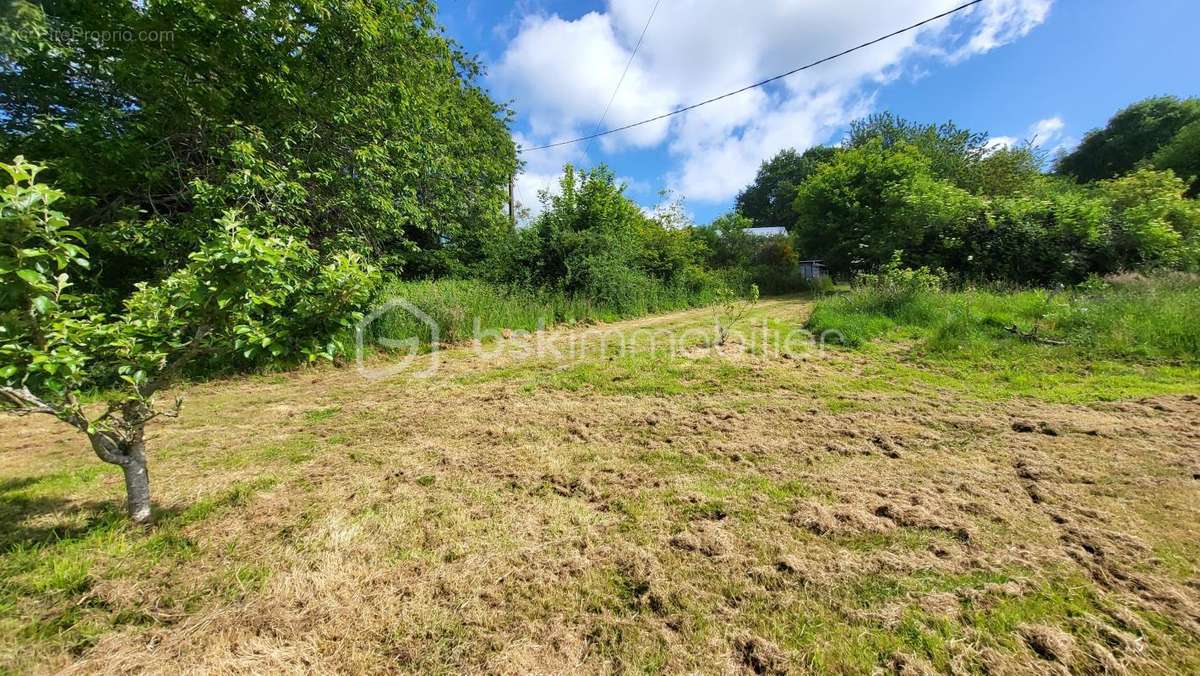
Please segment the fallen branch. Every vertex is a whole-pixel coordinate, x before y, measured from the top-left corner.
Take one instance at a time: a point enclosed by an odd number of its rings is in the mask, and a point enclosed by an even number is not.
[[[1005,326],[1007,331],[1016,335],[1022,339],[1025,340],[1042,344],[1060,346],[1069,344],[1065,341],[1042,337],[1037,335],[1037,331],[1025,332],[1015,325]]]

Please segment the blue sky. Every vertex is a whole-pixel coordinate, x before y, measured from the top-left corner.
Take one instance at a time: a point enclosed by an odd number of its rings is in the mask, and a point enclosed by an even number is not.
[[[1049,151],[1072,146],[1087,130],[1101,125],[1119,108],[1148,95],[1200,95],[1200,44],[1195,39],[1200,3],[1193,0],[987,0],[969,13],[796,76],[783,83],[653,125],[563,149],[526,153],[527,170],[518,182],[521,202],[535,209],[537,189],[551,185],[564,160],[587,166],[604,161],[629,183],[628,195],[650,208],[667,187],[684,198],[688,210],[701,224],[731,208],[733,195],[751,179],[757,164],[781,149],[838,141],[848,122],[865,113],[887,110],[918,121],[947,121],[988,133],[1002,143],[1034,137]],[[960,4],[962,0],[755,0],[750,4],[721,0],[662,0],[603,127],[607,128],[640,119],[741,86],[873,38]],[[517,115],[514,131],[527,147],[593,132],[654,2],[650,0],[524,0],[512,4],[488,0],[444,0],[439,13],[448,33],[481,59],[488,71],[484,84],[499,100],[511,100]]]

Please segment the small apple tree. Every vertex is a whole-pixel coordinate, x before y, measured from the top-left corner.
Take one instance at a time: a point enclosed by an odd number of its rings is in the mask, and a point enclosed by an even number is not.
[[[713,314],[716,327],[716,345],[721,347],[725,345],[734,326],[743,319],[758,303],[760,296],[758,284],[751,284],[747,295],[743,300],[726,286],[718,289],[713,307]]]
[[[258,236],[240,225],[235,214],[226,214],[213,238],[190,256],[187,264],[156,284],[140,284],[119,314],[106,314],[92,297],[72,293],[72,273],[89,267],[82,234],[70,228],[66,216],[51,207],[63,193],[34,180],[41,168],[18,157],[13,164],[0,164],[13,180],[0,194],[0,404],[17,415],[50,414],[84,433],[99,460],[120,466],[124,474],[130,518],[139,523],[152,518],[145,438],[146,423],[160,416],[177,416],[182,402],[178,398],[167,408],[156,406],[154,395],[172,383],[189,364],[207,361],[207,367],[247,368],[285,361],[331,359],[346,350],[345,340],[376,280],[376,272],[354,255],[340,254],[324,265],[304,241]],[[104,405],[86,405],[82,392],[100,388],[110,391]]]

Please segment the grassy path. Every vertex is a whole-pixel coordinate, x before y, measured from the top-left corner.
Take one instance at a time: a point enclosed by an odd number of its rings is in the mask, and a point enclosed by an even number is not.
[[[435,376],[365,380],[353,369],[326,368],[207,383],[187,388],[184,416],[157,427],[150,447],[160,522],[148,531],[129,526],[121,516],[120,475],[91,458],[75,435],[49,420],[2,420],[0,427],[0,667],[18,671],[230,670],[467,671],[871,671],[876,668],[1184,671],[1200,669],[1200,402],[1171,383],[1155,396],[1068,405],[979,387],[905,360],[902,347],[851,352],[755,339],[798,331],[810,306],[800,298],[761,302],[748,323],[750,350],[705,348],[712,313],[697,310],[608,325],[557,330],[541,338],[516,337],[479,354],[469,345],[443,351]]]

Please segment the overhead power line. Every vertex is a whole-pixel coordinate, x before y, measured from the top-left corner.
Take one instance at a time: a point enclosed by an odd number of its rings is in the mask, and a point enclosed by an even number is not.
[[[847,55],[921,27],[925,25],[967,9],[985,0],[973,0],[959,6],[869,41],[786,72],[723,94],[646,119],[601,132],[597,132],[589,135],[530,148],[522,148],[521,152],[542,150],[581,142],[630,129],[674,116],[776,81]]]
[[[599,121],[596,126],[594,133],[599,132],[631,65],[639,50],[649,26],[656,12],[661,0],[656,0],[642,30],[637,42],[630,56]]]

